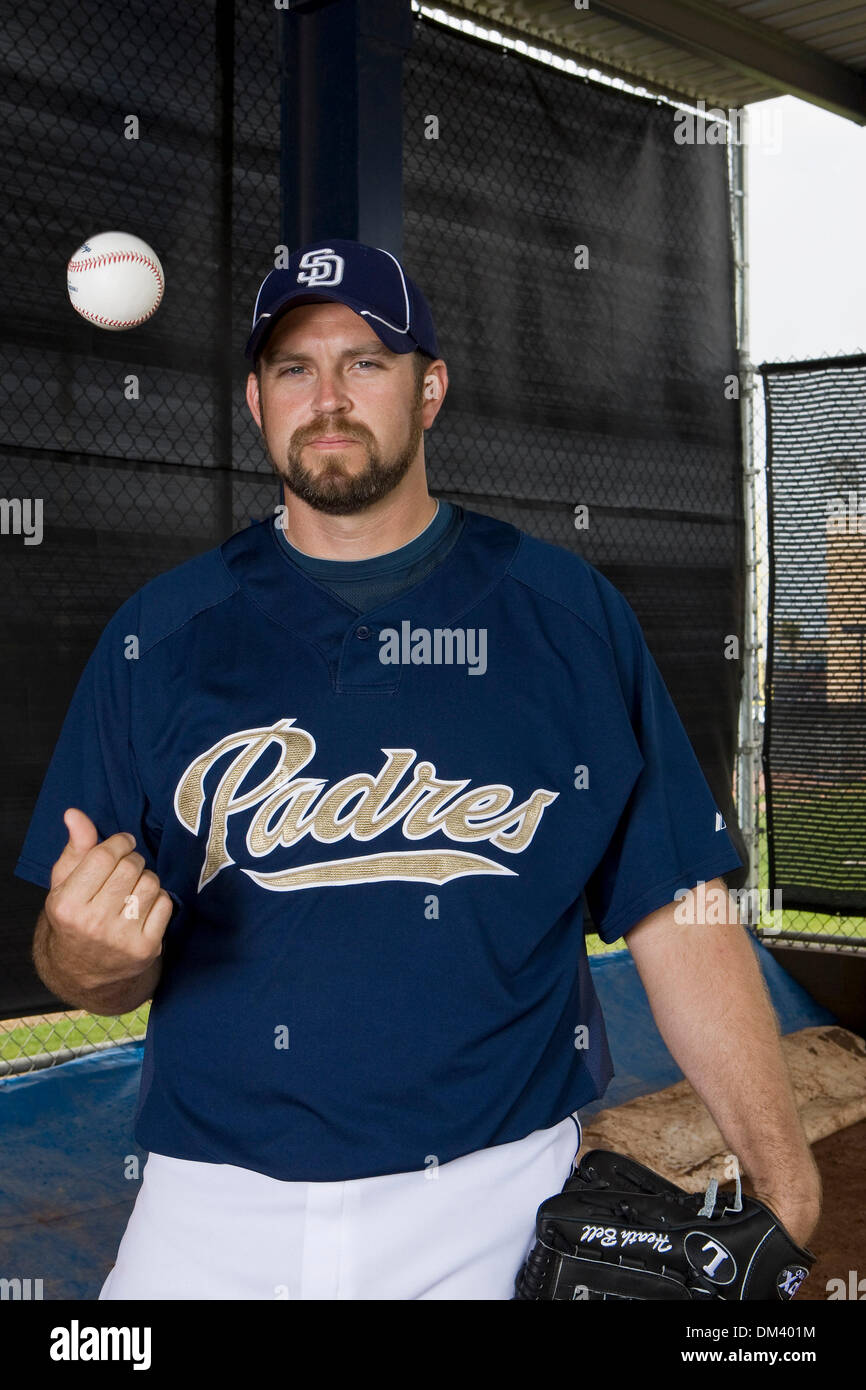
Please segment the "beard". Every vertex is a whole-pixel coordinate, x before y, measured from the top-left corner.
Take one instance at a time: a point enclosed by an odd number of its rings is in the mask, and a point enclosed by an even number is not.
[[[263,435],[273,469],[291,493],[318,511],[334,515],[349,515],[362,510],[388,495],[406,475],[417,453],[423,433],[423,400],[419,394],[411,408],[406,439],[403,446],[384,457],[372,433],[361,426],[345,426],[339,420],[319,423],[296,432],[289,446],[284,464],[279,463]],[[318,451],[319,463],[313,469],[302,462],[303,446],[322,434],[339,433],[357,442],[367,455],[364,467],[348,463],[348,450],[337,444],[332,451]]]

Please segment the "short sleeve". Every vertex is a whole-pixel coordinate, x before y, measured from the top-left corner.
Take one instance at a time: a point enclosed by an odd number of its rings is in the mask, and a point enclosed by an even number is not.
[[[585,886],[586,899],[598,933],[606,943],[614,942],[646,915],[673,901],[677,890],[691,888],[742,866],[672,699],[644,637],[635,614],[621,594],[604,581],[611,613],[611,637],[623,692],[643,764],[608,847]]]
[[[152,828],[146,825],[147,804],[136,769],[130,730],[131,670],[135,663],[136,599],[125,602],[106,626],[83,671],[71,701],[40,790],[14,873],[47,889],[50,885],[50,871],[69,839],[62,813],[71,806],[84,811],[96,825],[101,840],[119,831],[132,832],[149,868],[153,868]]]

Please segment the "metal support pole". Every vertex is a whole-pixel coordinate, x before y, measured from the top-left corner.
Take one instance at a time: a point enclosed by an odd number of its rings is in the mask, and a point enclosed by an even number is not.
[[[235,0],[217,0],[215,12],[215,38],[217,57],[217,108],[219,115],[219,214],[217,226],[217,282],[218,292],[216,322],[216,395],[214,425],[214,451],[216,499],[215,514],[215,531],[219,541],[226,539],[234,530],[233,507],[233,382],[235,366],[232,326],[232,240],[233,220]]]
[[[400,257],[402,250],[402,64],[414,34],[410,0],[287,0],[281,16],[281,242],[291,249],[314,240],[341,237],[379,246]]]
[[[737,811],[748,857],[746,889],[757,890],[759,869],[758,801],[760,770],[760,740],[757,720],[759,635],[758,616],[756,504],[756,471],[754,453],[753,395],[755,388],[755,376],[749,356],[748,279],[746,147],[748,136],[748,112],[746,108],[740,127],[740,139],[731,145],[731,185],[735,270],[735,285],[743,467],[743,499],[745,559],[744,640],[737,763]],[[750,904],[759,900],[757,891],[748,891],[745,901]]]

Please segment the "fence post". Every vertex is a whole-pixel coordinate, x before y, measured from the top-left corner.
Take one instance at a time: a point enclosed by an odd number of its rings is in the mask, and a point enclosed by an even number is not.
[[[756,479],[752,402],[755,383],[753,368],[749,357],[748,280],[746,145],[748,138],[748,111],[744,108],[739,129],[740,139],[734,138],[730,148],[731,205],[734,248],[735,288],[743,475],[744,557],[744,636],[737,759],[737,812],[748,858],[744,897],[747,917],[751,920],[753,903],[758,899],[759,852],[757,814],[760,767],[756,734],[757,661],[759,645],[757,603],[757,547],[755,493]]]

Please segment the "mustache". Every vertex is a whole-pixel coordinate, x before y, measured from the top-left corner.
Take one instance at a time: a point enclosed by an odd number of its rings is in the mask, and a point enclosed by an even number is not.
[[[332,435],[348,439],[356,439],[361,442],[370,443],[372,437],[368,430],[362,430],[357,427],[346,427],[341,425],[329,426],[322,424],[316,426],[306,427],[296,432],[293,438],[294,447],[300,447],[304,444],[328,435]]]

